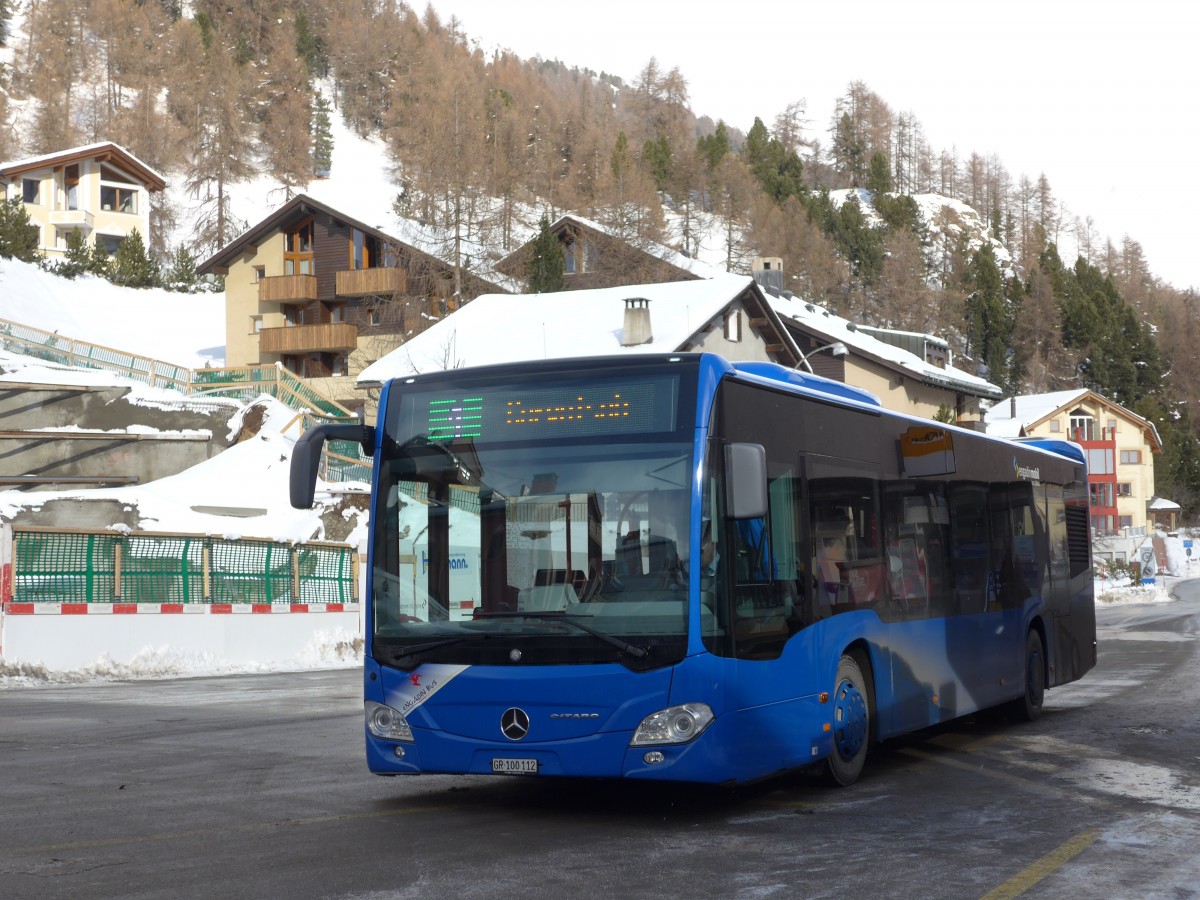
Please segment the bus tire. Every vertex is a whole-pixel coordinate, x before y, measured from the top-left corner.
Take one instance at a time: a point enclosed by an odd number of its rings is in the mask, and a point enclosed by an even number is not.
[[[1012,709],[1021,720],[1031,722],[1036,720],[1041,716],[1046,685],[1044,648],[1040,632],[1032,627],[1028,633],[1025,647],[1023,676],[1024,686],[1023,695],[1012,703]]]
[[[833,751],[827,759],[827,773],[830,780],[838,786],[848,786],[857,780],[864,766],[869,746],[871,705],[866,681],[858,661],[851,655],[843,654],[839,660],[832,699],[833,739]]]

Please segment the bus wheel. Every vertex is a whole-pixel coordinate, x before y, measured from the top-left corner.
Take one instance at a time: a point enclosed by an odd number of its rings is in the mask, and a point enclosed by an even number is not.
[[[870,729],[870,707],[865,680],[858,662],[852,656],[843,655],[838,664],[833,701],[833,732],[834,746],[832,754],[828,758],[828,775],[835,784],[842,786],[850,785],[858,779],[866,759]]]
[[[1012,708],[1018,717],[1025,721],[1035,721],[1040,717],[1042,710],[1046,683],[1044,651],[1040,632],[1031,628],[1027,636],[1025,655],[1024,680],[1025,684],[1023,696],[1012,703]]]

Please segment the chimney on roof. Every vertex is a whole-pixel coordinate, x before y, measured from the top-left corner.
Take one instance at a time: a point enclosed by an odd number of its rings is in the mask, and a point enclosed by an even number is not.
[[[649,343],[653,340],[649,309],[649,299],[640,297],[625,298],[625,304],[623,328],[621,338],[621,346],[626,347]]]
[[[765,290],[771,292],[776,296],[780,296],[784,288],[784,281],[782,259],[777,257],[754,257],[751,264],[753,279]]]
[[[1014,397],[1010,398],[1010,418],[1015,419],[1017,418],[1017,403],[1015,395]]]

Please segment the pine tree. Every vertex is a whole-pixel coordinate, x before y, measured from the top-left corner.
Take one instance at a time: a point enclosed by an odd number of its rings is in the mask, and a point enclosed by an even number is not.
[[[731,148],[727,127],[723,120],[718,120],[714,134],[700,137],[697,141],[697,151],[706,164],[707,169],[710,174],[716,171],[725,155],[730,152]]]
[[[185,245],[179,245],[173,254],[170,267],[163,275],[163,286],[169,290],[187,293],[195,292],[198,287],[198,280],[195,258]]]
[[[657,190],[662,191],[666,190],[672,178],[672,152],[669,138],[664,134],[660,134],[656,140],[647,140],[643,147],[643,158],[649,169]]]
[[[35,262],[38,258],[38,228],[32,224],[30,217],[20,197],[15,197],[0,203],[0,257],[13,258],[27,262]]]
[[[529,250],[527,293],[557,292],[564,289],[564,279],[565,261],[561,244],[551,230],[548,216],[543,214],[540,220],[538,234]]]
[[[112,275],[111,280],[115,283],[126,287],[137,288],[154,286],[158,280],[158,267],[155,261],[147,255],[141,233],[135,227],[121,242],[113,259]]]
[[[1012,335],[1012,325],[1007,308],[1004,282],[991,245],[986,243],[973,255],[968,276],[973,289],[966,302],[966,322],[970,353],[987,367],[989,380],[1004,387],[1008,379],[1008,356]]]
[[[62,277],[73,279],[89,271],[91,260],[91,251],[82,231],[73,228],[66,236],[66,250],[64,258],[53,263],[48,266],[51,271]]]
[[[865,188],[876,195],[889,193],[894,189],[888,160],[882,152],[877,151],[872,154],[869,163]]]
[[[323,93],[318,92],[314,98],[313,109],[313,153],[314,175],[319,178],[328,178],[331,172],[334,143],[331,131],[330,105]]]

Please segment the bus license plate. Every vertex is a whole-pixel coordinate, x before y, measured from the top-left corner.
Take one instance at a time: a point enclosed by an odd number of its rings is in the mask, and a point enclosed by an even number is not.
[[[514,758],[493,758],[492,763],[493,774],[536,774],[538,770],[538,761],[534,759]]]

